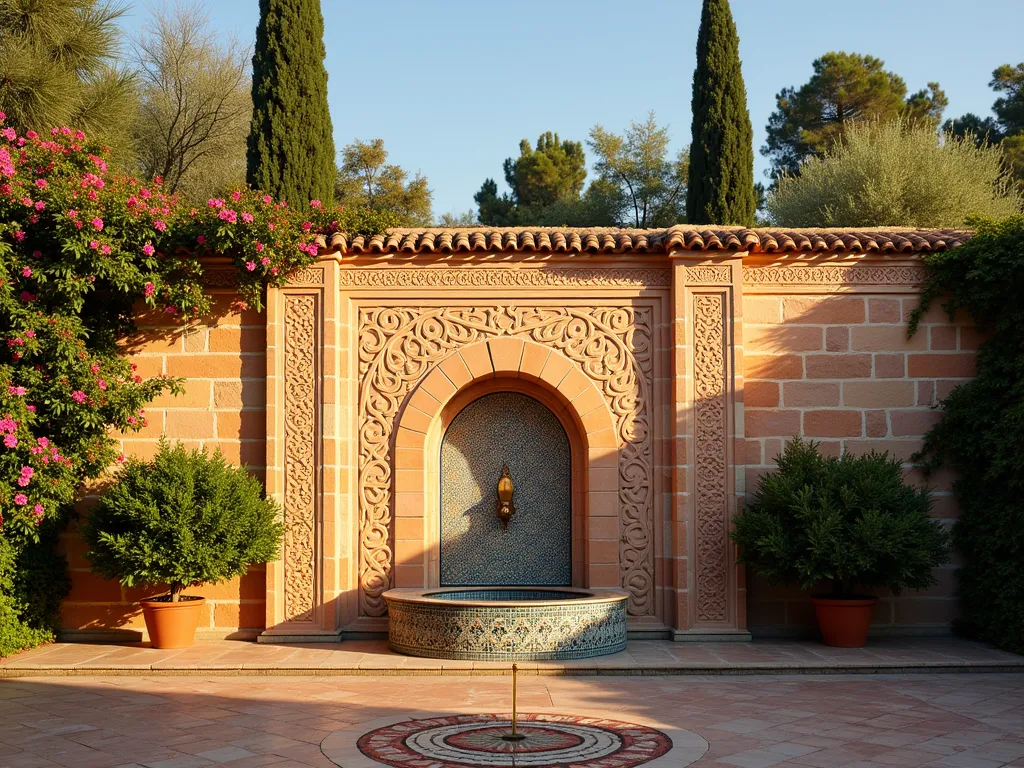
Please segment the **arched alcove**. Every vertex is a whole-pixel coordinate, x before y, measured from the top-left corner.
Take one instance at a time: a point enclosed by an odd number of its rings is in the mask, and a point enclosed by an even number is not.
[[[569,438],[558,417],[541,402],[521,392],[499,391],[481,396],[465,406],[450,422],[440,443],[440,582],[442,586],[569,586],[572,582],[572,458]],[[507,466],[515,489],[513,497],[516,512],[505,526],[497,515],[497,483]]]

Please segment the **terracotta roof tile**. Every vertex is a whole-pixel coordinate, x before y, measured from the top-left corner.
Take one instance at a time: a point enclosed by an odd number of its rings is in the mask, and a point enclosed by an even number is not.
[[[734,227],[694,227],[680,225],[665,229],[551,228],[514,228],[396,229],[367,238],[362,236],[350,237],[340,232],[321,239],[321,246],[344,255],[410,255],[428,253],[450,254],[491,252],[558,253],[578,254],[663,253],[674,250],[717,251],[744,251],[768,254],[804,253],[916,253],[942,251],[959,245],[972,236],[970,232],[959,230],[921,230],[890,228],[874,230],[832,229],[749,229]]]

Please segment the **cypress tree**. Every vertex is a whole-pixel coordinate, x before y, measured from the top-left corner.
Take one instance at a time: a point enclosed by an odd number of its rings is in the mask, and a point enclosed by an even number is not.
[[[727,0],[704,0],[697,46],[697,64],[693,80],[692,111],[692,139],[687,196],[687,217],[689,223],[754,225],[755,199],[753,172],[753,136],[740,64],[738,35]]]
[[[319,0],[260,0],[260,16],[253,58],[253,115],[247,147],[247,180],[250,185],[298,206],[305,206],[311,199],[332,200],[336,170],[332,128],[327,99],[327,73],[325,67],[324,27]]]

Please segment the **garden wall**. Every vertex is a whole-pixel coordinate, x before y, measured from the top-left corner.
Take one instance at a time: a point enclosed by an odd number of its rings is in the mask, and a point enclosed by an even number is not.
[[[756,490],[758,477],[773,466],[785,439],[797,433],[820,442],[825,453],[888,451],[907,461],[921,445],[923,436],[940,415],[932,406],[955,386],[972,376],[979,339],[973,328],[951,323],[938,307],[929,312],[915,336],[907,340],[907,316],[918,303],[916,296],[887,293],[768,295],[747,292],[743,301],[745,453],[748,497]],[[955,562],[937,572],[939,583],[930,590],[895,596],[881,592],[872,630],[879,633],[929,633],[946,630],[957,613],[954,578]],[[813,632],[813,609],[804,592],[794,587],[773,586],[753,577],[748,584],[748,621],[752,633],[792,635]],[[934,489],[934,517],[951,522],[957,514],[948,476],[935,476],[927,483]],[[924,482],[915,469],[909,475],[915,482]]]
[[[146,378],[162,374],[186,377],[185,392],[180,396],[164,395],[147,408],[148,425],[140,432],[121,436],[124,454],[148,459],[155,453],[161,432],[192,447],[220,448],[228,461],[245,465],[262,480],[265,466],[266,315],[239,309],[231,293],[216,293],[212,315],[186,330],[179,329],[168,317],[151,313],[139,315],[139,333],[126,344],[139,374]],[[159,589],[130,589],[91,574],[83,557],[84,544],[73,526],[64,536],[64,546],[69,561],[72,589],[62,608],[62,626],[66,635],[101,634],[109,636],[111,630],[141,630],[145,626],[136,600],[163,591]],[[254,636],[265,627],[266,567],[256,565],[241,579],[201,588],[208,601],[200,621],[200,636]],[[88,498],[80,505],[85,515],[91,502]]]

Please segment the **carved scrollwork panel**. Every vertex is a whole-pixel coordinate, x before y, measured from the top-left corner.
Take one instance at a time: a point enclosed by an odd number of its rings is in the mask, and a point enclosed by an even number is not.
[[[525,307],[496,305],[469,307],[361,307],[358,327],[359,417],[360,613],[381,617],[387,609],[381,596],[392,584],[391,513],[391,438],[397,414],[406,396],[431,369],[454,351],[466,345],[504,335],[528,339],[559,351],[579,366],[603,394],[615,418],[619,441],[620,581],[630,594],[629,609],[632,615],[653,615],[654,609],[651,406],[653,317],[649,307]]]
[[[704,293],[693,295],[694,359],[694,417],[695,467],[697,617],[699,621],[725,621],[727,617],[727,471],[726,441],[727,433],[726,410],[727,391],[726,372],[725,293]]]
[[[317,301],[314,295],[285,295],[284,319],[284,521],[286,526],[283,551],[284,573],[284,616],[287,621],[313,622],[316,599],[316,546],[317,462],[316,455],[317,423],[316,387],[319,376],[317,368]]]
[[[809,285],[840,288],[844,286],[871,285],[919,286],[925,282],[926,272],[924,267],[912,266],[838,265],[820,266],[749,266],[743,268],[743,282],[753,285]]]
[[[730,284],[732,279],[731,267],[728,265],[689,265],[685,267],[686,281],[689,284],[726,285]]]
[[[483,287],[625,287],[666,286],[670,284],[670,271],[664,268],[522,268],[518,269],[500,268],[465,268],[459,269],[418,267],[413,268],[361,269],[344,269],[338,274],[342,287],[359,288]]]

